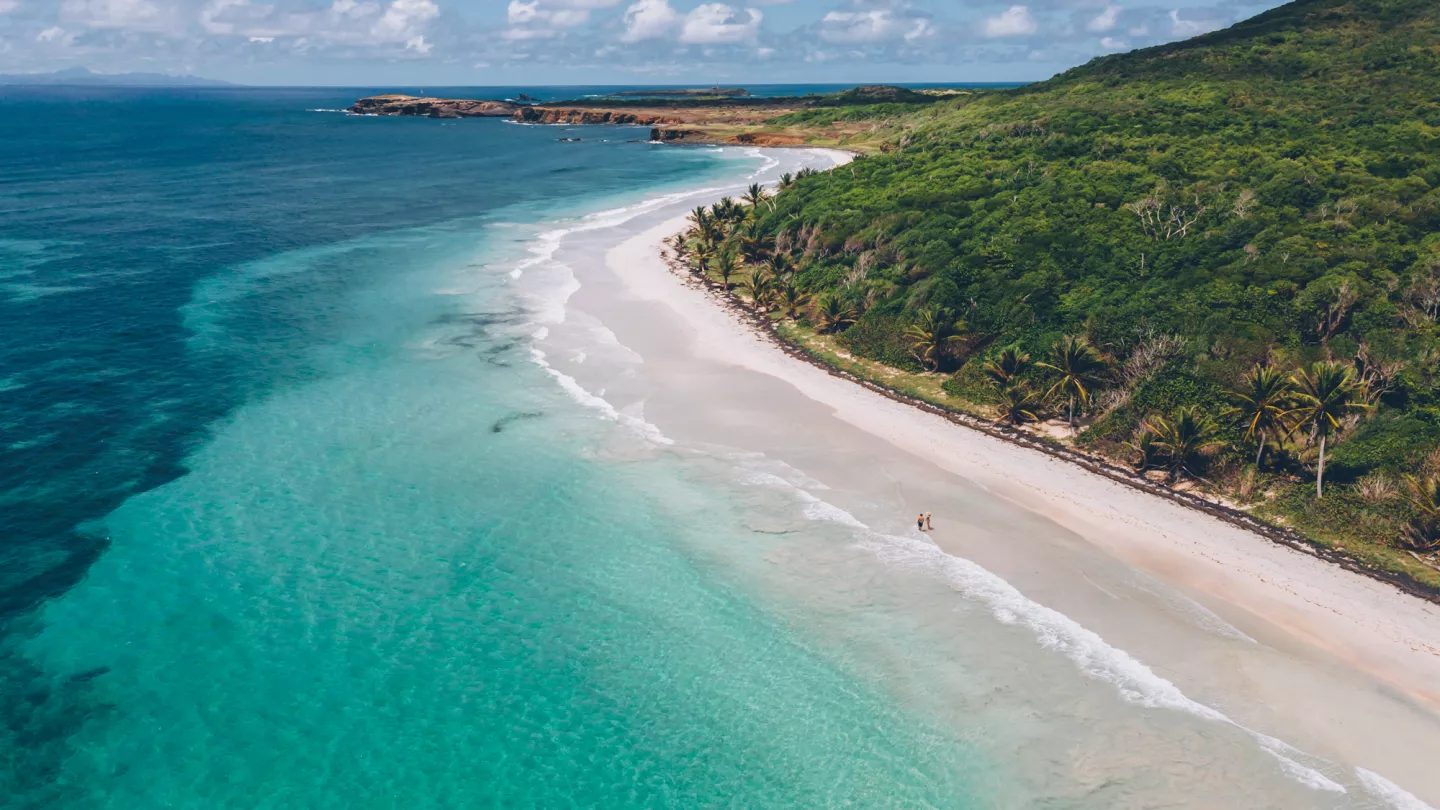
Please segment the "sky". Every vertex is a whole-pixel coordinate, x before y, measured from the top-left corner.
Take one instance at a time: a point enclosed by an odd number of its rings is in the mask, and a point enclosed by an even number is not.
[[[965,83],[1039,80],[1104,54],[1190,38],[1281,4],[1275,0],[801,0],[698,2],[694,0],[0,0],[0,73],[40,72],[82,66],[101,72],[137,71],[196,75],[248,84],[373,86],[404,83],[442,85],[864,83],[891,82]]]

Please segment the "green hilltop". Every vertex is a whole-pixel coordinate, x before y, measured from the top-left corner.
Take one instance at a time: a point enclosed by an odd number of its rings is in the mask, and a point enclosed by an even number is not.
[[[1174,44],[1101,58],[1046,81],[1015,90],[806,111],[780,123],[820,125],[868,119],[880,151],[837,171],[794,178],[764,204],[718,209],[708,235],[696,228],[682,248],[707,272],[738,253],[741,277],[771,277],[763,304],[784,334],[819,356],[957,410],[1021,422],[1065,413],[1073,400],[1084,418],[1069,445],[1221,497],[1371,565],[1440,587],[1440,519],[1435,488],[1440,469],[1440,45],[1440,5],[1430,0],[1300,0],[1227,29]],[[1245,422],[1243,397],[1266,367],[1277,392],[1264,430]],[[1075,336],[1082,375],[1061,374],[1055,346]],[[1316,412],[1303,388],[1322,398],[1340,397]],[[1315,496],[1323,445],[1326,490]],[[1025,353],[1031,362],[1002,370]]]

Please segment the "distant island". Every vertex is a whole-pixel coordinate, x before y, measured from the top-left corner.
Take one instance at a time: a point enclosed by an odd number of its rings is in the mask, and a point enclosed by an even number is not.
[[[725,88],[715,87],[706,89],[673,89],[629,90],[611,94],[612,97],[623,98],[674,98],[681,97],[685,98],[706,97],[747,97],[751,94],[743,88]]]
[[[238,87],[232,83],[187,75],[176,75],[136,72],[109,74],[93,72],[82,66],[58,71],[44,73],[0,74],[0,85],[14,86],[90,86],[133,87]]]

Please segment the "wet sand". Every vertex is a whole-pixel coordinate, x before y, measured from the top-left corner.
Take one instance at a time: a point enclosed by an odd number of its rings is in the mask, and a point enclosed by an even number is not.
[[[672,273],[661,258],[662,240],[684,227],[683,212],[701,200],[686,200],[563,244],[559,253],[581,285],[568,301],[574,330],[588,329],[636,356],[622,371],[561,356],[556,365],[626,413],[638,414],[676,442],[759,451],[824,482],[826,499],[878,531],[913,535],[916,512],[933,512],[936,529],[925,536],[946,554],[984,566],[1032,600],[1068,617],[1143,662],[1194,701],[1214,708],[1241,725],[1353,770],[1359,783],[1369,785],[1372,772],[1432,804],[1440,804],[1440,774],[1434,770],[1433,752],[1440,749],[1440,608],[1171,502],[1145,495],[1072,465],[998,440],[880,396],[785,355],[711,299],[712,295]],[[1402,808],[1408,799],[1398,793],[1387,803]]]

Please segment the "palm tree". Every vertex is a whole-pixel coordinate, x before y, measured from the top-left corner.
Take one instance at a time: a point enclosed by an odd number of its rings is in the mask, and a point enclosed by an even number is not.
[[[929,370],[934,371],[938,369],[940,362],[955,344],[964,340],[964,323],[956,320],[952,311],[948,309],[932,307],[921,311],[916,322],[905,329],[904,336],[910,344],[912,354]]]
[[[1029,386],[1023,383],[1003,385],[1000,392],[1001,400],[998,406],[999,416],[996,422],[1007,422],[1011,425],[1017,427],[1028,421],[1037,422],[1041,420],[1037,414],[1042,400]]]
[[[763,269],[755,268],[741,284],[741,288],[751,300],[752,309],[757,312],[768,306],[773,295],[774,289],[773,279]]]
[[[702,242],[696,245],[692,253],[693,259],[691,266],[691,270],[692,274],[704,274],[706,270],[711,264],[714,258],[714,253],[712,249],[708,244]]]
[[[732,198],[727,196],[723,198],[714,205],[712,209],[716,218],[726,222],[732,222],[739,219],[743,215],[743,211],[740,205]]]
[[[856,316],[854,308],[838,296],[832,294],[824,296],[818,300],[816,308],[817,321],[822,331],[831,332],[838,332],[856,321]]]
[[[997,385],[1003,387],[1009,384],[1027,369],[1030,363],[1030,355],[1013,346],[1006,348],[997,356],[983,365],[983,372]]]
[[[698,230],[703,230],[704,224],[710,220],[710,215],[708,209],[703,205],[697,207],[690,212],[688,219],[694,226]]]
[[[1180,472],[1196,477],[1189,464],[1210,448],[1221,443],[1215,439],[1216,427],[1214,420],[1194,406],[1180,407],[1170,419],[1154,415],[1142,422],[1142,429],[1154,434],[1154,443],[1166,454],[1169,477],[1173,480]]]
[[[792,281],[788,281],[780,286],[776,292],[776,299],[786,317],[793,319],[796,315],[797,311],[808,303],[809,296],[799,290]]]
[[[713,215],[705,218],[698,226],[698,234],[700,242],[713,250],[719,242],[724,239],[723,227],[721,221]]]
[[[759,226],[757,222],[752,220],[744,225],[740,232],[739,239],[739,246],[742,256],[747,263],[756,264],[760,263],[764,256],[768,251],[765,244],[767,235]]]
[[[1407,528],[1407,533],[1412,545],[1420,549],[1429,550],[1440,546],[1440,476],[1429,476],[1423,479],[1408,474],[1405,478],[1409,491],[1409,499],[1417,514],[1410,522]]]
[[[781,175],[778,182],[778,189],[782,190],[790,188],[793,184],[795,179],[792,173],[787,172]]]
[[[1053,344],[1050,362],[1040,362],[1035,365],[1058,373],[1060,377],[1047,393],[1047,398],[1060,393],[1068,398],[1067,420],[1071,428],[1072,436],[1078,433],[1075,418],[1075,406],[1078,399],[1082,407],[1087,406],[1091,398],[1090,388],[1097,380],[1104,366],[1097,352],[1083,337],[1067,336]]]
[[[719,274],[722,281],[723,289],[728,292],[730,288],[730,279],[740,268],[741,264],[739,259],[733,250],[727,249],[719,254],[714,261],[714,268]]]
[[[765,259],[764,265],[774,278],[778,279],[782,279],[794,271],[791,261],[788,256],[778,253],[773,253]]]
[[[742,198],[745,203],[753,208],[758,208],[762,202],[766,200],[767,196],[762,185],[757,183],[753,183],[748,187],[747,191]]]
[[[1258,444],[1255,465],[1259,468],[1268,440],[1271,436],[1288,430],[1288,421],[1291,413],[1290,406],[1294,393],[1290,380],[1277,368],[1269,366],[1256,366],[1245,378],[1242,389],[1230,393],[1239,405],[1226,412],[1228,416],[1237,417],[1244,424],[1246,437]]]
[[[1140,430],[1131,440],[1124,443],[1126,447],[1134,451],[1137,457],[1135,464],[1137,472],[1143,472],[1157,464],[1163,452],[1155,432],[1148,427],[1143,426]]]
[[[1316,484],[1316,498],[1323,497],[1323,482],[1327,439],[1344,431],[1347,418],[1353,413],[1370,407],[1364,400],[1363,386],[1358,382],[1351,367],[1336,362],[1317,362],[1308,370],[1302,370],[1292,377],[1296,406],[1292,412],[1296,418],[1291,433],[1303,427],[1307,430],[1311,442],[1318,441],[1319,451]]]

